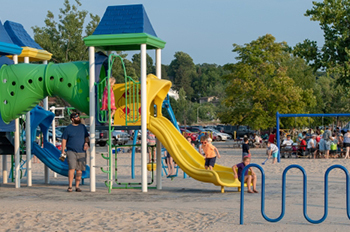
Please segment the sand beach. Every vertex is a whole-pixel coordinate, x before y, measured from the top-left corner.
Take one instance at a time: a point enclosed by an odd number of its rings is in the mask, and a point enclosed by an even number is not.
[[[350,223],[346,213],[346,181],[344,173],[340,170],[334,170],[330,173],[329,194],[329,210],[327,219],[322,224],[312,225],[303,218],[302,175],[300,171],[295,169],[289,170],[287,178],[286,205],[285,217],[279,222],[273,223],[265,221],[260,212],[261,194],[245,194],[245,202],[244,225],[239,224],[240,193],[234,188],[226,188],[224,193],[220,193],[220,188],[208,183],[203,183],[190,178],[184,179],[181,169],[178,176],[173,180],[163,177],[162,190],[150,189],[147,193],[143,193],[138,189],[115,189],[109,194],[104,184],[107,175],[97,169],[97,188],[95,193],[89,192],[89,179],[82,187],[83,192],[79,193],[75,192],[67,193],[67,178],[62,176],[55,178],[51,175],[49,186],[44,184],[44,168],[42,163],[33,163],[33,187],[26,187],[26,177],[23,177],[21,188],[15,190],[14,183],[0,184],[0,231],[307,231],[347,231]],[[307,213],[309,217],[316,220],[323,216],[324,208],[324,174],[327,168],[334,164],[342,164],[350,171],[350,160],[338,159],[282,159],[280,164],[272,165],[270,160],[263,166],[266,176],[266,196],[265,203],[267,216],[274,219],[281,214],[281,200],[282,172],[288,165],[299,164],[307,171],[308,185],[307,193],[308,201]],[[140,159],[136,160],[136,179],[132,180],[130,176],[130,153],[121,153],[118,158],[118,177],[121,181],[141,181]],[[229,142],[216,144],[222,156],[216,163],[228,166],[239,163],[242,150],[230,148]],[[265,149],[252,149],[252,163],[261,164],[265,159]],[[258,190],[261,190],[261,173],[256,169],[258,177]],[[96,165],[105,165],[105,160],[98,156]],[[98,148],[97,152],[104,152],[104,148]]]

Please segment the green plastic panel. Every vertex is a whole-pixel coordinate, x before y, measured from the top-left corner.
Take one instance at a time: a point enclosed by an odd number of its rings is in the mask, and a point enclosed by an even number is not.
[[[121,51],[140,50],[140,44],[146,44],[148,49],[163,49],[165,45],[165,41],[158,38],[150,35],[146,33],[132,33],[130,34],[124,34],[102,35],[92,35],[84,38],[85,46],[93,46],[108,51]]]

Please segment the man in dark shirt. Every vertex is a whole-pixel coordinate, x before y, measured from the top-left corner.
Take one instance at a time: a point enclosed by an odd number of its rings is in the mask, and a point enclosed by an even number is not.
[[[66,156],[68,159],[68,163],[69,169],[68,174],[69,186],[67,190],[68,192],[72,192],[72,184],[74,176],[76,170],[75,186],[77,192],[82,192],[79,186],[82,174],[82,171],[85,171],[86,165],[86,151],[89,147],[88,142],[89,144],[89,135],[85,126],[85,125],[81,124],[81,121],[79,113],[72,113],[70,116],[72,123],[71,125],[67,126],[63,133],[62,138],[62,154],[60,159],[63,160]],[[67,152],[65,153],[66,148],[67,148]]]
[[[242,161],[245,156],[249,156],[250,158],[250,152],[249,148],[248,139],[246,136],[244,139],[244,143],[242,145]]]

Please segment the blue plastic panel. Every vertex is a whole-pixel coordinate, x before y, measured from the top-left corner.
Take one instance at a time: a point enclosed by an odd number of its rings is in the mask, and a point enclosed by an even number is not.
[[[11,38],[13,42],[17,45],[21,47],[26,47],[35,48],[41,50],[43,50],[31,37],[24,28],[22,24],[17,23],[15,22],[7,21],[4,23],[4,27],[8,34]]]
[[[146,33],[153,36],[157,37],[157,36],[154,30],[145,10],[142,4],[138,4],[136,5],[109,6],[108,6],[104,15],[103,16],[101,21],[96,29],[93,34],[94,35],[114,34],[137,33]]]

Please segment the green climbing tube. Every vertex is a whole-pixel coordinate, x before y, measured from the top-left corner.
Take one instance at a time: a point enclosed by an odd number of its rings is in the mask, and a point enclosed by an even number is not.
[[[62,98],[74,107],[83,112],[89,115],[89,62],[79,62],[56,64],[50,63],[46,65],[40,64],[29,64],[3,65],[0,70],[0,111],[4,122],[8,122],[31,110],[34,107],[43,99],[48,96],[58,96]]]

